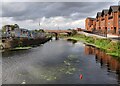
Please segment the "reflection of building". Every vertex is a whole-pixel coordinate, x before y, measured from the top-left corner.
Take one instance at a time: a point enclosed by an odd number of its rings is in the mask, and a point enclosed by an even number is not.
[[[120,62],[118,61],[116,61],[118,60],[112,57],[113,56],[108,55],[103,51],[94,47],[90,46],[87,46],[86,44],[85,49],[85,54],[90,55],[95,55],[96,59],[96,61],[99,61],[101,65],[101,66],[106,65],[107,65],[108,69],[113,70],[111,71],[116,71],[120,73]]]
[[[117,6],[109,6],[111,7],[107,10],[108,9],[103,9],[102,12],[98,12],[96,18],[95,19],[93,18],[86,18],[85,24],[86,30],[91,31],[95,31],[96,29],[96,32],[101,33],[107,34],[105,33],[116,35],[120,34],[120,6],[119,5]]]
[[[95,48],[91,46],[85,46],[85,54],[88,55],[94,55],[95,53]]]

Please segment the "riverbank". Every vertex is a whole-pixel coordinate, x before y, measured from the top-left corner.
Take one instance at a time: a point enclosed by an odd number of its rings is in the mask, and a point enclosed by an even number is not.
[[[112,41],[111,39],[102,38],[98,38],[94,36],[87,36],[82,34],[78,34],[70,37],[65,38],[68,39],[70,39],[78,41],[81,41],[86,44],[94,46],[103,50],[108,54],[114,56],[119,59],[120,59],[120,42],[119,41],[117,42]]]
[[[2,43],[2,45],[3,49],[1,49],[2,51],[7,50],[15,51],[18,50],[25,50],[30,49],[35,46],[38,46],[45,43],[50,40],[51,40],[52,37],[44,37],[46,38],[41,38],[31,39],[23,38],[9,39],[5,39]]]

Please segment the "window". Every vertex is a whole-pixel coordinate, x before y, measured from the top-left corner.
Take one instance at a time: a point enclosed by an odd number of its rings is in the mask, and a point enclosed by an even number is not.
[[[120,19],[119,21],[119,26],[120,24]]]
[[[118,31],[119,33],[120,35],[120,27]]]
[[[112,19],[114,17],[112,16],[111,16],[107,19]]]
[[[90,25],[90,22],[87,24]]]
[[[110,30],[110,28],[108,28],[108,33]]]

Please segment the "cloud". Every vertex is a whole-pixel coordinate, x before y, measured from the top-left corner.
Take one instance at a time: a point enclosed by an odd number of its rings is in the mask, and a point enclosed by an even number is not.
[[[30,29],[36,29],[41,28],[38,26],[39,20],[41,23],[41,27],[44,28],[53,29],[57,29],[59,26],[61,29],[65,29],[79,27],[85,28],[84,27],[85,18],[89,16],[91,17],[95,16],[98,11],[103,11],[101,10],[105,8],[109,8],[109,6],[114,4],[116,3],[110,2],[76,2],[42,2],[8,2],[3,2],[2,9],[2,15],[3,25],[8,24],[12,24],[16,23],[23,27]]]
[[[12,17],[16,20],[21,20],[34,19],[32,20],[39,18],[41,18],[45,16],[47,18],[59,16],[68,17],[70,17],[74,19],[82,19],[86,17],[87,16],[92,16],[97,10],[109,5],[110,3],[110,2],[105,3],[101,2],[97,3],[99,2],[92,2],[94,3],[88,2],[69,2],[53,3],[48,3],[38,2],[40,3],[34,2],[22,2],[18,3],[18,2],[16,3],[3,3],[3,12],[2,16],[5,17]],[[77,13],[77,15],[74,14]]]
[[[86,20],[73,20],[70,18],[57,17],[53,17],[47,18],[44,17],[40,19],[36,19],[35,21],[33,20],[27,20],[17,21],[13,20],[13,17],[8,17],[10,18],[4,17],[3,20],[3,25],[9,24],[13,24],[17,23],[21,28],[25,28],[30,30],[35,29],[41,29],[39,28],[44,29],[59,29],[57,28],[62,29],[67,29],[81,27],[83,28],[84,22]],[[40,27],[39,25],[39,21],[41,21],[40,23]]]
[[[5,0],[2,2],[118,2],[120,0],[96,0],[98,1],[94,0],[88,0],[90,1],[86,0]]]

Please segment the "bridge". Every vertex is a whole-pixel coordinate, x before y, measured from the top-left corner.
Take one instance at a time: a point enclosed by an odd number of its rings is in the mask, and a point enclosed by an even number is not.
[[[71,35],[72,31],[70,30],[43,30],[46,32],[55,34],[56,39],[58,39],[58,34],[63,33],[68,33],[66,34]]]
[[[71,33],[73,31],[67,30],[44,30],[45,32],[52,33]]]

